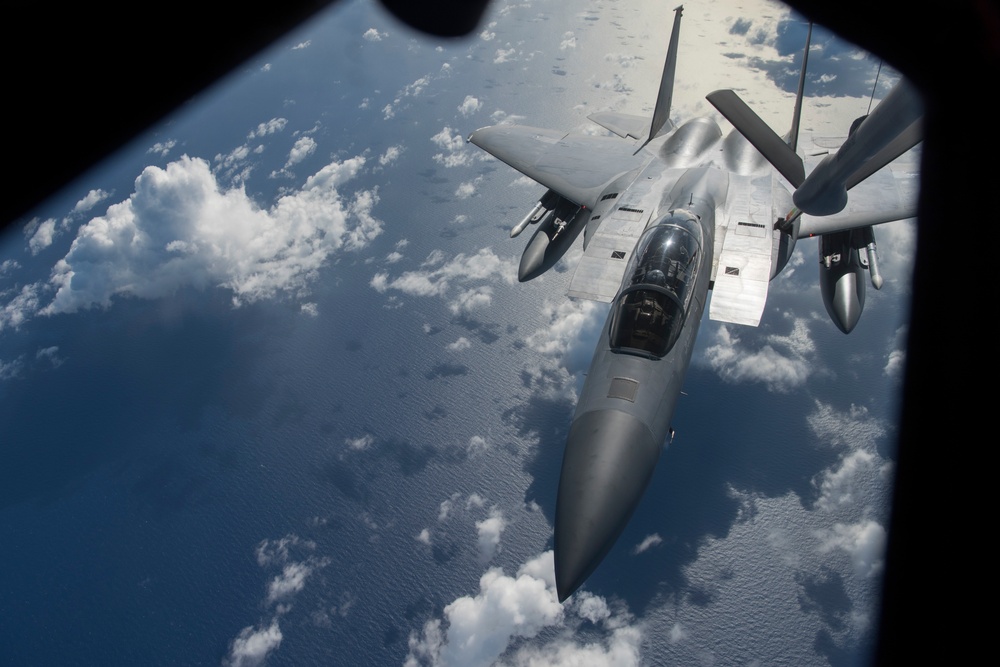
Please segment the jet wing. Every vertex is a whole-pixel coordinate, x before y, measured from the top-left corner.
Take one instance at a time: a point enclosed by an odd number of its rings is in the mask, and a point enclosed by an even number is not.
[[[470,135],[468,140],[520,172],[578,205],[594,208],[605,187],[615,178],[638,167],[649,158],[633,155],[633,146],[616,138],[580,135],[525,126],[500,125],[478,129]]]

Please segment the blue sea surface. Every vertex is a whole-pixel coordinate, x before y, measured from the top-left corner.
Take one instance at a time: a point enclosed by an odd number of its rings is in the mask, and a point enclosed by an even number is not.
[[[508,574],[549,548],[562,453],[574,403],[608,306],[600,304],[559,356],[534,348],[532,338],[550,326],[572,272],[567,262],[527,285],[512,280],[525,238],[510,242],[508,231],[545,189],[517,182],[518,173],[471,150],[460,168],[445,167],[433,137],[447,128],[458,137],[509,116],[540,127],[575,127],[588,114],[632,92],[612,48],[662,62],[661,34],[651,39],[631,8],[598,3],[582,13],[553,2],[495,8],[482,37],[443,43],[416,37],[383,15],[375,3],[343,2],[206,95],[38,212],[39,217],[63,215],[91,187],[113,192],[105,205],[127,200],[156,140],[179,140],[167,162],[183,154],[206,159],[225,188],[223,161],[261,122],[285,117],[287,129],[264,142],[255,168],[240,185],[263,210],[329,163],[363,155],[367,166],[338,190],[346,202],[357,192],[375,192],[383,232],[358,250],[339,249],[302,291],[235,305],[229,288],[183,286],[164,299],[114,295],[109,306],[44,317],[0,332],[0,364],[18,359],[20,374],[0,382],[0,663],[12,665],[219,665],[242,630],[281,625],[281,644],[265,658],[268,665],[401,664],[415,634],[457,598],[476,595],[484,571],[497,566]],[[757,655],[764,664],[864,664],[872,636],[850,626],[855,600],[870,600],[877,578],[852,580],[847,555],[836,566],[797,565],[777,537],[811,534],[802,517],[820,497],[822,474],[844,459],[846,447],[822,441],[808,418],[828,406],[835,422],[854,408],[891,423],[897,400],[879,358],[906,313],[883,297],[868,306],[889,311],[856,335],[858,360],[845,353],[844,337],[827,321],[810,325],[818,373],[793,391],[772,391],[757,382],[726,382],[706,359],[722,325],[706,320],[675,419],[676,438],[664,451],[646,495],[615,548],[585,586],[627,619],[645,624],[643,663],[686,664],[714,658],[729,665]],[[477,281],[454,277],[435,294],[376,289],[373,279],[430,270],[483,249],[511,271]],[[0,261],[15,257],[24,270],[16,279],[0,274],[0,293],[45,277],[74,240],[68,232],[36,258],[15,233],[0,244]],[[819,312],[814,247],[805,268],[776,293],[784,311]],[[758,330],[738,329],[747,347],[790,336],[791,320],[776,304]],[[483,559],[475,526],[493,510],[502,511],[507,526],[495,555]],[[582,54],[559,48],[568,26],[579,36],[600,35],[606,48]],[[294,594],[269,596],[275,583],[296,563],[309,571]],[[290,147],[301,136],[314,137],[319,149],[281,175]],[[853,517],[886,519],[883,482]],[[488,308],[462,310],[453,304],[464,289],[490,295]],[[484,108],[469,117],[457,112],[467,95],[479,95]],[[578,640],[602,641],[596,624],[581,623]],[[891,433],[876,440],[882,459],[893,458]],[[392,145],[403,148],[395,163],[378,161]],[[654,534],[662,541],[643,554],[635,547]],[[507,48],[519,49],[520,62],[501,62]],[[478,188],[469,200],[456,193],[467,182]],[[57,346],[55,364],[37,351]],[[573,68],[585,58],[592,76]],[[381,41],[361,37],[376,28]]]

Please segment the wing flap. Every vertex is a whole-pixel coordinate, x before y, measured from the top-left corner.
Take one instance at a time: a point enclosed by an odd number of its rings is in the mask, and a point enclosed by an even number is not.
[[[617,177],[640,166],[646,158],[632,155],[632,146],[616,138],[569,134],[526,126],[500,125],[477,130],[470,135],[469,141],[520,172],[577,204],[593,208],[607,184]]]

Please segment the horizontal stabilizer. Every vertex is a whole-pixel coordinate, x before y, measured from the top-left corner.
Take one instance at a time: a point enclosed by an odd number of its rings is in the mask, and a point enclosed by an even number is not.
[[[623,138],[639,139],[643,138],[650,123],[650,118],[636,115],[605,111],[589,115],[588,119]],[[673,128],[668,119],[669,130]]]
[[[805,173],[801,158],[732,90],[721,90],[708,94],[707,99],[796,189],[805,179]]]

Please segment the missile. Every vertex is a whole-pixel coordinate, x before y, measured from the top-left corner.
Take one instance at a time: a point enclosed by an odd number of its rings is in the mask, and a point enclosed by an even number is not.
[[[879,271],[878,264],[878,260],[875,243],[871,242],[866,246],[867,256],[871,282],[873,286],[876,290],[879,290],[883,284],[883,280]]]
[[[559,195],[550,189],[543,196],[529,213],[516,225],[512,229],[509,237],[514,238],[520,234],[529,224],[535,224],[539,222],[547,212],[557,207],[557,205],[563,201]]]
[[[516,225],[511,230],[510,235],[511,239],[517,237],[529,224],[538,222],[544,209],[542,203],[539,201],[531,211]]]

